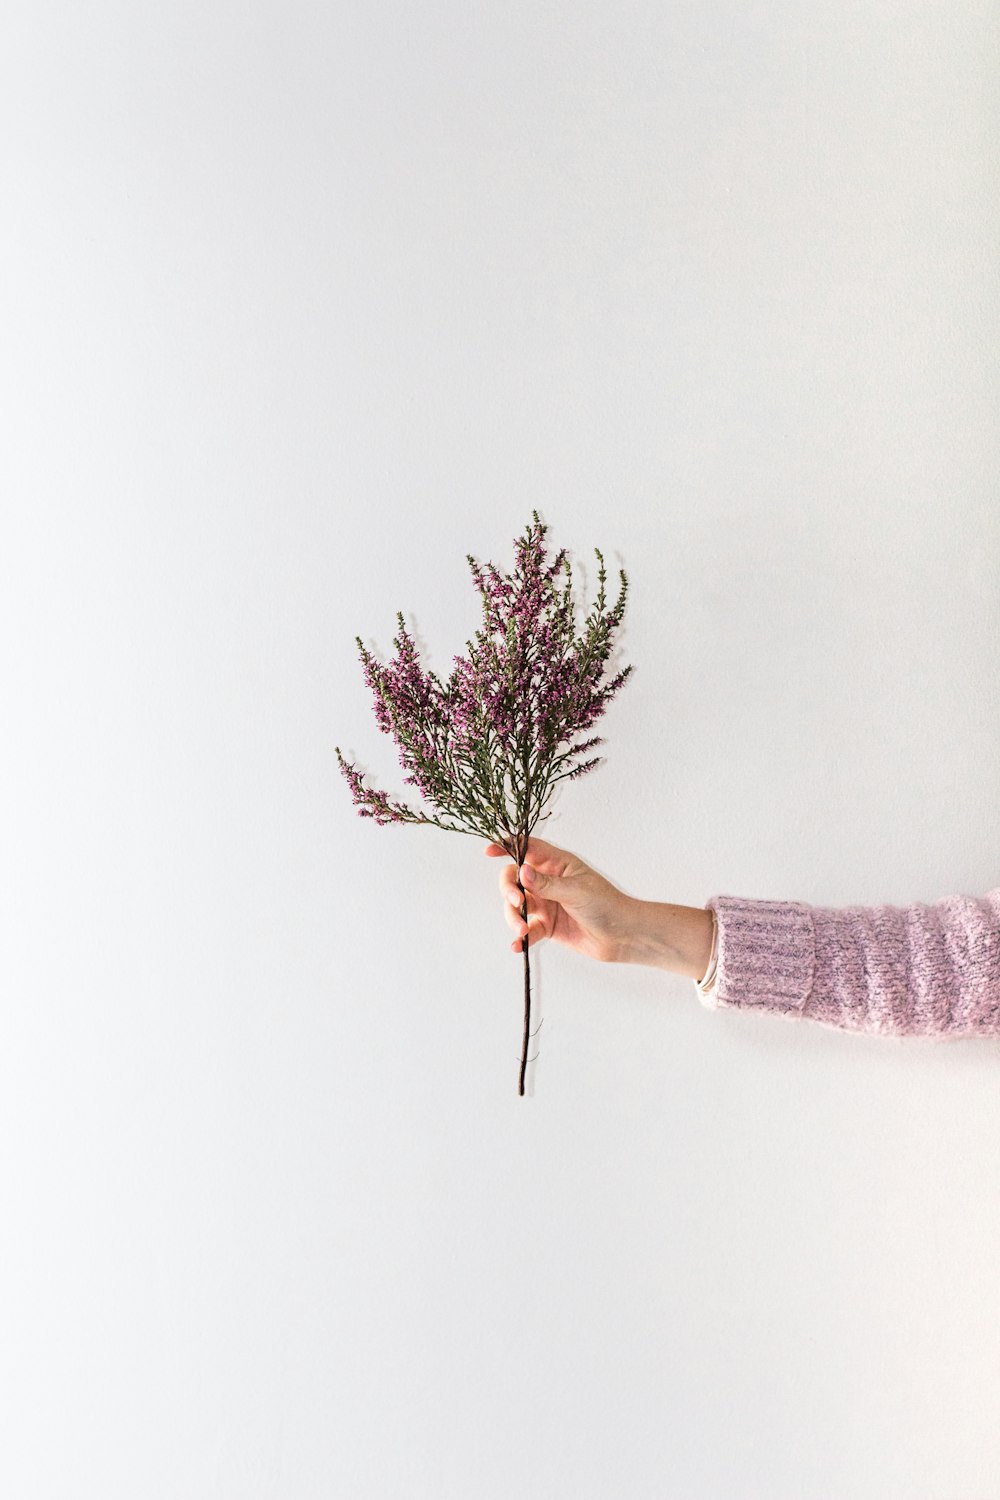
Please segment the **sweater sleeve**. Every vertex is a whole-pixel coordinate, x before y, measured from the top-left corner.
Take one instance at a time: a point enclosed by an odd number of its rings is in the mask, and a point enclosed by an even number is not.
[[[793,901],[756,900],[724,895],[711,897],[705,908],[714,912],[717,927],[714,982],[697,981],[702,1001],[708,1008],[742,1007],[798,1016],[837,1028],[883,1034],[1000,1035],[1000,886],[980,898],[954,894],[932,903],[829,908]]]

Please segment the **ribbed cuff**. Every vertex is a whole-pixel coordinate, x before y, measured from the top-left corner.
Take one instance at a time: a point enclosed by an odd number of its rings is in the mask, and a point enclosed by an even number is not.
[[[771,1011],[792,1012],[801,1011],[813,987],[815,961],[814,932],[810,906],[800,902],[756,900],[724,895],[711,897],[704,908],[714,912],[718,930],[715,981],[706,985],[711,973],[695,985],[708,1008],[723,1006],[754,1007]]]

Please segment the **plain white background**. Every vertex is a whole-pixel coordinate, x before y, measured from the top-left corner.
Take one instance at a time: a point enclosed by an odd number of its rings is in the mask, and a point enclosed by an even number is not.
[[[540,1056],[517,1098],[522,982],[490,862],[475,839],[360,821],[333,759],[337,743],[394,796],[408,789],[363,688],[354,635],[387,658],[399,608],[439,673],[479,623],[465,553],[506,565],[534,506],[572,555],[583,601],[593,596],[595,544],[632,583],[621,653],[637,670],[603,721],[606,764],[562,793],[545,830],[636,896],[700,906],[716,892],[838,906],[981,894],[998,883],[1000,511],[997,504],[998,11],[985,3],[441,3],[15,3],[6,7],[0,100],[3,145],[2,996],[0,1051],[0,1489],[19,1500],[326,1500],[599,1500],[989,1500],[1000,1485],[1000,1042],[883,1039],[702,1006],[691,982],[653,970],[596,965],[550,943],[535,954]]]

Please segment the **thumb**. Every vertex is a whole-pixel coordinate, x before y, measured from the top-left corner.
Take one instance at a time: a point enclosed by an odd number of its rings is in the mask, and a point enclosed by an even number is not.
[[[541,873],[528,863],[523,863],[520,868],[520,878],[524,889],[559,902],[572,901],[574,894],[579,895],[579,878],[571,876],[558,877]]]

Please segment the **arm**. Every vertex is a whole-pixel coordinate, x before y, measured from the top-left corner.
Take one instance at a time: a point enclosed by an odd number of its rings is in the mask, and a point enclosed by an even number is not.
[[[694,979],[707,1006],[754,1008],[805,1018],[843,1029],[887,1034],[1000,1035],[1000,886],[980,898],[954,894],[930,903],[829,908],[798,902],[715,896],[702,908],[639,900],[626,895],[577,856],[533,837],[527,847],[532,864],[520,867],[524,887],[516,885],[516,867],[510,862],[499,872],[507,922],[515,934],[512,952],[552,936],[593,959],[656,966]],[[526,889],[530,922],[520,916],[520,903]],[[491,842],[485,852],[505,856],[503,847]]]

